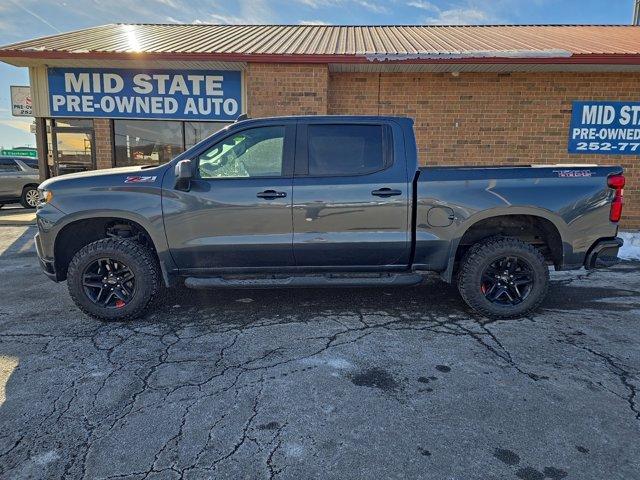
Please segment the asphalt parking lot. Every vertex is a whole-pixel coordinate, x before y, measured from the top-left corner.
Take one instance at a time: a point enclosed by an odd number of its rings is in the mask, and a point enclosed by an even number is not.
[[[609,271],[554,274],[551,293],[542,310],[529,318],[492,322],[474,315],[464,306],[455,289],[435,279],[418,288],[325,290],[164,292],[154,312],[135,322],[106,324],[84,317],[71,303],[64,284],[54,284],[39,272],[32,245],[33,227],[0,227],[0,478],[168,479],[173,478],[293,479],[382,478],[473,479],[640,479],[640,263],[624,263]]]

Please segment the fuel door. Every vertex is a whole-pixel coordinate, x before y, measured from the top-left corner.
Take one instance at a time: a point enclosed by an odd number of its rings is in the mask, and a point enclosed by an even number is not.
[[[427,222],[430,226],[435,227],[446,227],[452,224],[455,218],[454,212],[451,208],[443,206],[436,206],[431,208],[428,212],[427,217]]]

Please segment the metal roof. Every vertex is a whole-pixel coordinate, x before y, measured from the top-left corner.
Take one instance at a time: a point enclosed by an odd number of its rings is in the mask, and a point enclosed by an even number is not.
[[[408,25],[384,26],[232,25],[193,24],[111,24],[45,37],[0,47],[0,59],[11,63],[18,59],[83,59],[91,58],[114,59],[212,60],[244,62],[250,61],[351,63],[390,62],[397,63],[529,63],[640,64],[640,27],[630,26],[579,25],[493,26],[426,26]]]

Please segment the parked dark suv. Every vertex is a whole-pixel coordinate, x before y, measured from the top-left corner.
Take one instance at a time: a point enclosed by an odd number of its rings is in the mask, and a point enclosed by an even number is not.
[[[13,157],[6,157],[4,156],[0,158],[0,205],[8,203],[15,203],[19,202],[23,207],[32,209],[36,207],[38,203],[38,190],[39,178],[38,163],[37,159]]]

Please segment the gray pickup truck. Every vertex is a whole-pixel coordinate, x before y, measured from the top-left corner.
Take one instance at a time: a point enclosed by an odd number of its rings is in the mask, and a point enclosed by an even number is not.
[[[106,320],[132,318],[141,314],[161,287],[183,282],[188,288],[243,287],[407,286],[419,284],[427,272],[439,272],[444,281],[457,283],[464,302],[481,314],[495,319],[522,316],[541,305],[549,287],[549,265],[561,270],[614,265],[622,239],[616,238],[623,200],[624,175],[620,166],[512,166],[499,168],[443,167],[419,167],[412,119],[395,117],[316,116],[242,120],[218,132],[166,164],[70,174],[48,180],[41,185],[36,246],[44,273],[56,281],[67,280],[69,292],[78,307],[88,314]]]

